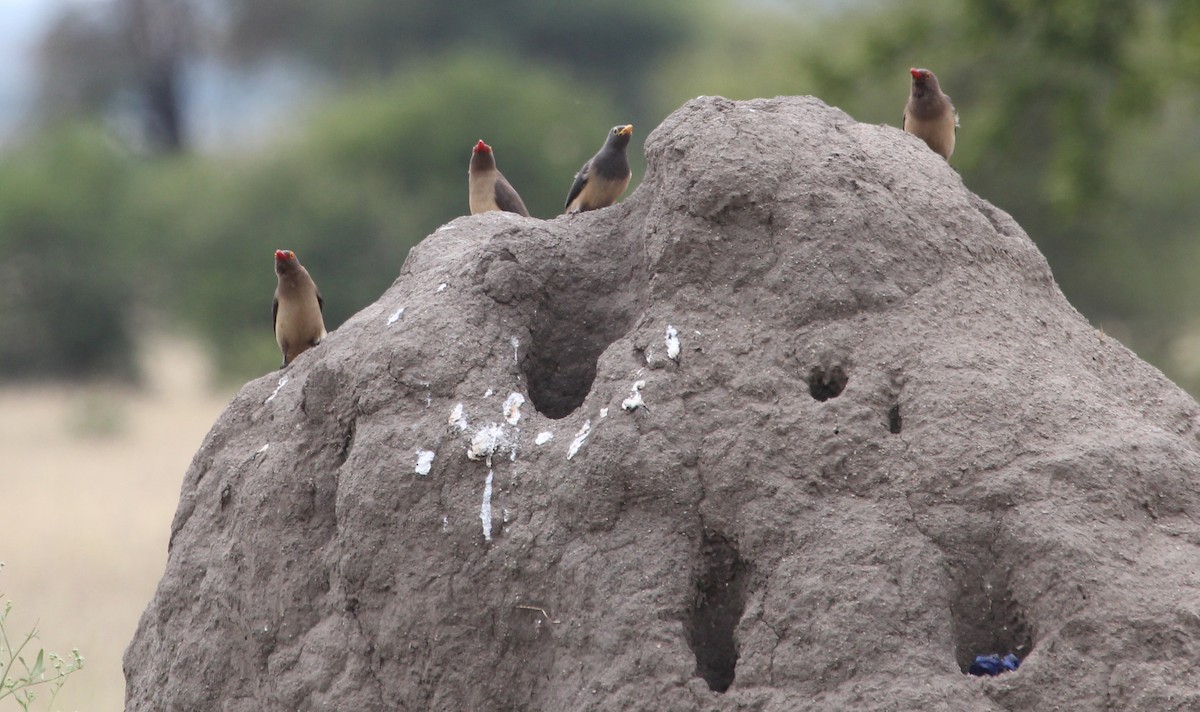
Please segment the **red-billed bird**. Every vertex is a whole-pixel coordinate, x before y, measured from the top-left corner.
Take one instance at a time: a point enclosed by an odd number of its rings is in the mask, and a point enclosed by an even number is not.
[[[633,132],[633,125],[620,125],[612,128],[599,152],[585,163],[576,175],[565,204],[566,213],[574,213],[603,208],[614,204],[627,187],[632,173],[625,153]]]
[[[288,366],[298,355],[321,342],[326,335],[323,319],[323,299],[313,279],[290,250],[275,250],[275,270],[278,277],[278,282],[273,301],[272,314],[276,340],[282,354],[282,367]]]
[[[903,129],[925,141],[930,148],[948,160],[954,151],[958,116],[949,96],[942,92],[936,74],[926,69],[913,68],[909,70],[912,78],[910,95],[903,113]]]
[[[473,150],[469,166],[469,205],[471,214],[497,210],[515,213],[527,217],[529,213],[520,196],[496,166],[492,148],[480,139]]]

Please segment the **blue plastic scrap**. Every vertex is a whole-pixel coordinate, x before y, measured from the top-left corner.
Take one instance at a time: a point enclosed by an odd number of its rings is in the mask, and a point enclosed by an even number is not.
[[[1009,653],[1002,657],[997,654],[976,656],[968,671],[970,675],[981,676],[996,676],[1004,672],[1014,671],[1019,668],[1021,661],[1015,654]]]

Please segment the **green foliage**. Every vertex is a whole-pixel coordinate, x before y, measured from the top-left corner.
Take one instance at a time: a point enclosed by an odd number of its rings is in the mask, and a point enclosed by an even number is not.
[[[686,42],[705,17],[708,0],[660,0],[650,3],[631,3],[620,0],[594,0],[585,4],[563,0],[537,0],[429,2],[418,0],[360,0],[332,3],[322,0],[229,0],[230,15],[229,52],[248,59],[272,53],[302,57],[343,77],[370,75],[380,76],[408,70],[407,62],[450,53],[480,53],[516,56],[584,78],[586,87],[597,88],[635,106],[642,106],[642,90],[648,69]]]
[[[710,20],[698,26],[690,42],[666,60],[652,76],[651,94],[656,98],[653,110],[664,116],[686,101],[698,95],[718,95],[733,99],[748,99],[786,94],[815,93],[803,60],[803,49],[815,23],[828,21],[822,13],[800,15],[782,14],[778,10],[724,2],[709,11]]]
[[[274,249],[294,249],[324,291],[327,327],[331,329],[376,298],[396,277],[409,248],[446,221],[467,212],[466,173],[473,143],[481,137],[495,147],[498,163],[537,216],[558,215],[575,170],[600,147],[609,126],[638,119],[614,109],[601,92],[582,94],[568,75],[490,55],[466,55],[431,62],[386,82],[369,82],[343,92],[289,138],[257,154],[146,160],[119,149],[102,129],[63,127],[6,158],[0,171],[0,288],[6,291],[0,326],[23,337],[0,342],[0,376],[133,375],[132,321],[138,305],[205,334],[225,376],[235,379],[262,373],[278,363],[270,322]],[[640,177],[640,150],[631,150]]]
[[[960,171],[968,187],[1011,213],[1041,247],[1070,301],[1192,391],[1200,390],[1200,368],[1195,357],[1181,358],[1176,345],[1200,328],[1200,321],[1190,316],[1200,299],[1200,284],[1189,277],[1200,257],[1195,238],[1200,222],[1194,197],[1200,189],[1200,177],[1183,155],[1196,156],[1197,73],[1184,74],[1180,67],[1200,67],[1200,5],[1176,0],[1080,0],[1055,4],[1025,0],[911,0],[902,3],[866,2],[808,25],[796,22],[796,42],[775,55],[792,69],[791,81],[758,89],[759,93],[813,93],[864,121],[897,125],[908,88],[908,66],[933,68],[958,108],[962,124],[952,165]]]
[[[657,86],[676,103],[698,93],[720,93],[739,98],[780,94],[813,94],[863,121],[898,126],[909,83],[907,68],[917,65],[935,70],[959,110],[962,124],[952,162],[969,188],[1013,214],[1040,246],[1071,303],[1194,392],[1200,392],[1200,356],[1187,354],[1200,329],[1194,306],[1200,302],[1200,283],[1190,276],[1200,264],[1200,200],[1199,141],[1196,116],[1200,116],[1200,4],[1181,0],[1082,0],[1054,3],[1029,0],[866,0],[833,11],[760,9],[758,16],[733,13],[702,33],[663,70]]]
[[[13,606],[12,601],[4,601],[0,613],[0,701],[10,697],[24,710],[28,711],[38,697],[37,689],[44,686],[50,691],[49,708],[69,676],[83,668],[85,660],[78,650],[73,650],[69,660],[31,644],[37,637],[36,629],[21,637],[10,636],[7,623]]]
[[[70,125],[48,134],[0,162],[0,298],[0,332],[8,336],[0,342],[0,372],[8,377],[64,376],[74,378],[100,374],[133,377],[131,316],[134,294],[128,254],[112,236],[126,229],[121,204],[134,163],[93,128]]]
[[[285,139],[245,156],[196,156],[151,162],[124,152],[93,127],[58,128],[0,162],[0,328],[19,337],[0,344],[0,376],[130,372],[132,314],[164,314],[207,335],[227,375],[237,378],[271,369],[278,361],[269,326],[272,250],[294,249],[322,288],[330,329],[376,298],[394,279],[409,248],[441,224],[466,212],[466,170],[472,144],[481,137],[496,149],[497,162],[537,217],[557,215],[574,172],[616,123],[635,123],[634,181],[644,173],[638,144],[665,114],[698,93],[735,97],[812,93],[863,121],[898,125],[912,65],[935,70],[963,118],[953,164],[970,188],[1013,214],[1039,244],[1071,302],[1186,385],[1200,391],[1200,359],[1177,356],[1186,335],[1200,330],[1192,305],[1200,303],[1200,283],[1189,276],[1200,257],[1197,160],[1196,116],[1200,114],[1200,4],[1178,0],[1077,0],[1052,4],[1030,0],[864,0],[846,5],[673,0],[663,3],[481,2],[233,0],[228,49],[249,59],[271,54],[302,58],[328,72],[337,92]]]
[[[279,363],[270,327],[270,300],[275,283],[272,254],[276,248],[293,249],[322,289],[329,330],[378,297],[396,277],[409,248],[446,221],[467,213],[467,167],[474,142],[482,137],[494,146],[500,168],[521,193],[535,215],[558,215],[575,170],[600,147],[609,126],[626,120],[598,97],[563,101],[573,92],[570,80],[559,74],[492,57],[469,56],[429,64],[386,83],[370,83],[344,93],[316,115],[299,135],[264,154],[247,158],[195,158],[163,163],[143,172],[135,189],[143,234],[143,244],[155,244],[152,272],[170,276],[159,285],[172,303],[213,342],[222,369],[235,378],[261,373]]]
[[[162,164],[142,178],[149,183],[141,192],[148,225],[162,226],[155,231],[165,238],[156,270],[170,279],[159,284],[165,302],[208,337],[222,368],[234,368],[237,376],[263,372],[279,360],[271,333],[270,304],[275,283],[272,254],[276,248],[294,249],[326,293],[326,321],[331,328],[377,296],[397,272],[406,247],[393,231],[392,207],[380,190],[297,157],[279,155],[248,163],[234,160]],[[269,360],[247,363],[246,356],[268,356]]]
[[[583,94],[566,75],[490,56],[466,55],[417,67],[395,81],[347,96],[311,123],[311,149],[318,160],[339,170],[352,171],[414,195],[414,221],[423,234],[467,209],[466,173],[474,141],[482,138],[494,147],[498,166],[519,191],[533,214],[548,217],[561,213],[575,170],[603,144],[607,130],[617,123],[636,122],[637,118],[616,110],[603,94]],[[640,158],[637,148],[629,153]]]

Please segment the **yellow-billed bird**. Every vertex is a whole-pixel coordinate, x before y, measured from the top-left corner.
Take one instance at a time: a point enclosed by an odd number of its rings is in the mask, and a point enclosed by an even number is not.
[[[565,204],[566,213],[574,213],[603,208],[614,204],[627,187],[632,173],[625,153],[633,132],[633,125],[620,125],[612,128],[599,152],[585,163],[576,175]]]

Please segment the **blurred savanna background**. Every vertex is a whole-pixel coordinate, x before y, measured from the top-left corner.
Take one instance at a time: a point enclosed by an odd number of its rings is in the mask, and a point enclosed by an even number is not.
[[[119,710],[124,702],[120,657],[164,565],[168,532],[183,472],[209,426],[238,385],[279,366],[269,316],[275,248],[294,249],[322,288],[330,330],[376,298],[395,279],[409,248],[443,223],[467,212],[466,169],[473,143],[484,138],[536,217],[558,215],[574,172],[617,123],[634,123],[634,189],[643,169],[640,147],[647,133],[683,101],[703,93],[742,98],[811,93],[865,122],[898,125],[913,65],[933,69],[958,107],[962,124],[952,162],[970,188],[1012,214],[1039,244],[1067,296],[1099,329],[1120,340],[1195,395],[1200,389],[1200,204],[1200,4],[1192,0],[591,0],[0,0],[0,498],[5,536],[0,539],[0,591],[15,602],[10,628],[41,630],[40,644],[63,654],[78,646],[88,661],[55,701],[55,709]]]

